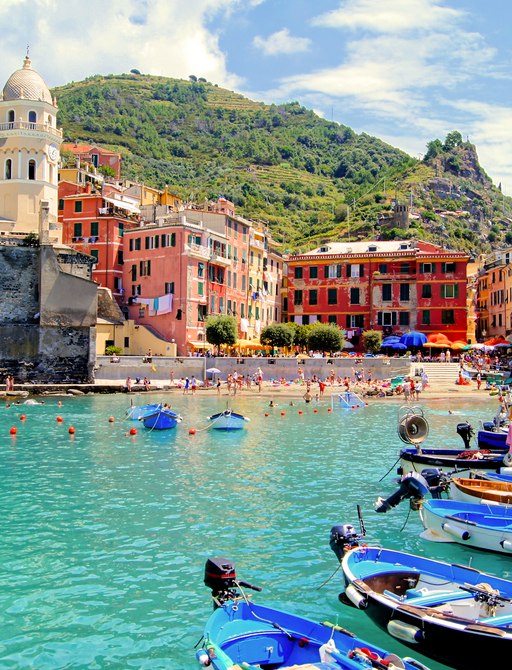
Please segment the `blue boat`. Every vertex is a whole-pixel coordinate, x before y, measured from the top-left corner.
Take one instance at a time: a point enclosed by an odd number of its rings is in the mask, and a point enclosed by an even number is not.
[[[212,415],[206,418],[211,422],[210,427],[217,430],[226,430],[224,431],[239,430],[244,428],[245,424],[251,420],[249,418],[235,412],[232,409],[228,408],[226,410]]]
[[[132,405],[126,411],[126,418],[130,420],[138,421],[145,415],[162,407],[162,403],[154,403],[141,406]]]
[[[445,562],[365,543],[363,539],[365,532],[363,523],[359,534],[350,523],[331,528],[330,545],[341,564],[345,585],[339,601],[362,610],[381,628],[406,645],[455,670],[472,670],[489,667],[490,659],[509,659],[512,652],[512,582],[465,566]]]
[[[456,542],[474,548],[508,554],[512,554],[512,508],[501,505],[481,502],[472,503],[455,500],[436,500],[425,500],[419,510],[421,519],[425,530],[420,537],[437,542]]]
[[[311,620],[277,609],[254,604],[246,593],[244,589],[260,589],[244,582],[238,582],[233,565],[228,559],[216,558],[207,560],[205,571],[205,584],[211,588],[215,608],[205,625],[202,648],[195,654],[199,667],[207,667],[213,670],[258,669],[276,670],[286,668],[317,670],[361,670],[365,668],[404,668],[408,670],[426,669],[424,665],[412,659],[402,659],[357,637],[352,633],[330,622],[317,623]]]
[[[153,430],[166,430],[175,428],[178,423],[182,421],[182,417],[169,409],[158,407],[157,409],[142,416],[140,419],[146,428]]]

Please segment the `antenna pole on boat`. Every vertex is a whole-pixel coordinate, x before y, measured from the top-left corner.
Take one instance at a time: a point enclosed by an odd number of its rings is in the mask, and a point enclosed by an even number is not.
[[[357,512],[359,520],[361,531],[362,536],[366,536],[366,530],[364,524],[363,516],[362,515],[361,507],[358,503],[357,508]]]

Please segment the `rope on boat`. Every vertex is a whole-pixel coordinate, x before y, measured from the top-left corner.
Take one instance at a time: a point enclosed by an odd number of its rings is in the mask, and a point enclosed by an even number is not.
[[[393,468],[397,465],[400,460],[400,455],[395,462],[391,467],[379,481],[380,482],[386,477],[387,477]]]
[[[322,588],[338,573],[342,566],[342,565],[341,561],[338,566],[334,572],[322,583],[318,586],[316,590],[320,590]]]
[[[221,419],[224,416],[225,412],[221,412],[217,418],[212,421],[205,427],[201,429],[196,429],[196,433],[206,431],[211,429],[217,421]],[[230,410],[230,415],[232,412],[232,410]]]

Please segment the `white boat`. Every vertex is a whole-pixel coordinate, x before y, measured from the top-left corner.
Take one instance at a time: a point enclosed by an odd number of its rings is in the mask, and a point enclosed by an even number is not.
[[[217,430],[226,430],[224,431],[239,430],[244,428],[246,422],[250,422],[250,419],[238,413],[234,412],[231,408],[228,408],[223,411],[212,415],[206,418],[211,422],[210,427]]]
[[[421,534],[422,538],[437,542],[455,542],[475,548],[501,553],[512,553],[512,508],[481,503],[471,503],[449,500],[434,499],[425,501],[419,511],[425,531]]]

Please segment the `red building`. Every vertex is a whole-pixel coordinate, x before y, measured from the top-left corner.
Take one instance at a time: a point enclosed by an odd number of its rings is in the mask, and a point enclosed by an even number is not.
[[[466,297],[468,256],[464,253],[449,251],[431,243],[399,240],[343,243],[329,243],[305,254],[288,257],[288,276],[287,303],[284,308],[289,320],[304,324],[318,322],[333,323],[348,331],[348,336],[357,346],[362,330],[373,329],[382,330],[384,335],[418,330],[427,334],[441,332],[445,333],[453,340],[465,340],[467,331],[467,312]]]
[[[121,156],[120,154],[95,145],[71,143],[65,143],[61,145],[60,153],[67,152],[73,153],[79,164],[86,163],[92,165],[96,168],[107,167],[113,171],[112,177],[117,180],[120,180],[121,170]]]
[[[93,267],[92,279],[99,285],[110,289],[118,304],[123,305],[125,301],[125,292],[123,286],[124,242],[123,241],[125,231],[138,226],[138,209],[131,200],[122,199],[113,192],[106,195],[93,191],[92,185],[88,183],[85,189],[67,182],[60,182],[59,187],[59,221],[62,226],[62,240],[64,244],[95,257],[96,261]]]

